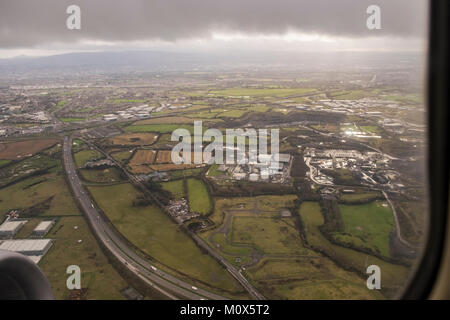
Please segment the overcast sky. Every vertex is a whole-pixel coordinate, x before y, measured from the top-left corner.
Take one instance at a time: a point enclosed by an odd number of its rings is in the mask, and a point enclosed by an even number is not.
[[[293,50],[316,51],[332,50],[383,51],[419,51],[424,48],[427,25],[427,0],[195,0],[0,0],[0,58],[18,55],[45,55],[65,52],[95,50],[147,49],[191,51],[202,50]],[[66,9],[71,3],[81,7],[81,30],[67,30],[66,25]],[[367,7],[372,4],[380,5],[382,30],[369,31],[366,26]]]

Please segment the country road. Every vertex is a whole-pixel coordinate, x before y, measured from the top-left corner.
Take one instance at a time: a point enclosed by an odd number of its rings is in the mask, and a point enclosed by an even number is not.
[[[178,299],[177,296],[189,299],[196,300],[212,299],[213,300],[226,300],[226,298],[200,288],[195,287],[181,280],[154,267],[146,260],[139,256],[117,235],[112,230],[95,207],[88,193],[84,188],[78,176],[72,155],[71,149],[72,145],[72,138],[64,137],[63,156],[64,168],[68,178],[70,186],[76,199],[79,203],[91,227],[97,238],[110,253],[128,269],[143,281],[170,299]]]

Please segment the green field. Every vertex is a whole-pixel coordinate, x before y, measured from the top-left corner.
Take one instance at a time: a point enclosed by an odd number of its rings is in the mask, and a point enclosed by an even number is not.
[[[233,217],[232,224],[231,243],[236,244],[246,244],[251,245],[257,248],[262,252],[269,254],[302,255],[307,253],[302,244],[300,236],[291,219],[287,219],[259,217],[253,217],[248,216],[244,217]]]
[[[147,100],[141,99],[111,99],[106,102],[116,104],[131,103],[143,103],[147,102]]]
[[[59,101],[56,106],[58,108],[59,108],[67,104],[67,101]]]
[[[211,165],[207,172],[207,176],[212,177],[220,176],[226,173],[219,170],[218,169],[219,165],[218,165],[215,163]]]
[[[351,90],[349,91],[345,91],[333,93],[333,99],[338,100],[356,100],[371,96],[374,94],[370,91],[358,90]]]
[[[377,265],[381,268],[383,276],[383,282],[382,287],[387,293],[397,292],[399,287],[404,285],[405,278],[408,274],[408,270],[405,266],[393,264],[367,254],[333,244],[325,238],[318,227],[324,224],[324,220],[318,202],[302,202],[299,213],[309,245],[316,249],[325,252],[331,259],[344,266],[360,274],[365,274],[367,266],[372,264]]]
[[[345,185],[353,185],[358,184],[358,181],[351,170],[339,168],[337,169],[332,169],[334,170],[329,169],[325,169],[321,170],[325,175],[331,176],[336,184]]]
[[[235,118],[239,118],[247,112],[246,110],[235,109],[233,110],[228,110],[217,115],[217,117],[224,117]]]
[[[381,97],[386,100],[398,102],[406,104],[412,104],[410,103],[416,104],[423,103],[424,99],[424,96],[419,94],[392,94],[390,95],[386,95]]]
[[[151,124],[147,125],[133,125],[125,127],[124,130],[128,132],[132,132],[136,133],[141,132],[145,132],[166,133],[170,133],[179,128],[187,129],[188,131],[192,133],[193,131],[193,126],[189,125],[185,125],[179,124],[181,125],[173,124]]]
[[[252,198],[257,200],[257,205],[260,210],[264,210],[275,211],[277,214],[281,208],[284,208],[293,206],[294,202],[297,198],[297,196],[295,195],[281,195],[283,196],[275,195],[268,195],[266,196],[259,196],[254,198]]]
[[[205,111],[193,113],[190,113],[186,114],[186,117],[200,119],[211,119],[215,117],[216,117],[219,112],[220,111],[212,110],[205,110]],[[191,121],[193,121],[192,119]]]
[[[170,175],[172,179],[177,179],[185,177],[196,176],[200,174],[203,170],[203,168],[196,168],[194,169],[176,170],[170,172]]]
[[[52,157],[45,154],[36,154],[36,155],[21,161],[13,163],[8,166],[3,168],[0,171],[0,187],[10,184],[35,174],[40,171],[41,172],[47,171],[54,172],[61,172],[61,165],[60,161]]]
[[[187,180],[188,195],[189,201],[189,206],[191,211],[198,212],[201,214],[207,214],[211,211],[212,207],[211,199],[210,199],[208,191],[205,185],[201,180],[191,178]]]
[[[76,122],[80,122],[85,120],[85,118],[59,118],[59,120],[65,123]]]
[[[12,161],[10,160],[0,160],[0,168],[10,163]]]
[[[360,278],[353,273],[344,270],[340,268],[328,258],[320,256],[315,256],[310,258],[282,260],[278,259],[264,260],[255,267],[248,268],[246,272],[252,281],[261,292],[269,299],[309,300],[352,299],[383,299],[383,296],[376,290],[368,290],[364,279]]]
[[[133,154],[132,152],[128,151],[122,151],[118,152],[115,152],[110,155],[116,160],[122,163],[125,163]]]
[[[367,248],[384,256],[390,257],[389,239],[389,235],[395,228],[395,223],[393,214],[391,209],[386,202],[376,201],[368,204],[360,205],[339,205],[340,210],[345,227],[345,235],[336,235],[335,239],[341,242],[348,243],[354,246]]]
[[[251,112],[265,112],[269,110],[269,107],[265,105],[251,105],[246,108],[246,111]]]
[[[245,96],[256,97],[260,96],[279,97],[284,97],[294,95],[299,95],[316,92],[316,89],[304,88],[282,88],[278,89],[272,88],[252,89],[242,88],[230,88],[232,89],[227,89],[214,91],[210,92],[220,96]]]
[[[210,256],[202,252],[186,234],[164,213],[157,207],[153,205],[147,206],[134,206],[133,201],[140,195],[131,184],[121,184],[112,186],[93,186],[88,188],[96,201],[117,229],[130,241],[139,248],[154,258],[158,263],[174,270],[179,270],[190,278],[207,283],[220,290],[225,290],[231,294],[238,294],[242,290],[235,280]]]
[[[80,172],[83,179],[89,182],[104,183],[109,183],[121,181],[123,180],[121,177],[120,172],[117,168],[113,167],[106,169],[81,169]]]
[[[74,154],[82,149],[83,149],[86,144],[83,140],[78,139],[74,139],[72,143],[72,150]]]
[[[53,107],[51,111],[53,112],[58,110],[64,107],[67,103],[67,101],[60,101],[55,105],[57,106]]]
[[[188,117],[187,118],[187,114],[182,116],[158,117],[154,117],[147,119],[138,121],[133,123],[133,125],[141,125],[162,124],[192,124],[194,120]]]
[[[240,215],[248,216],[247,215],[253,216],[252,210],[254,209],[255,203],[260,216],[280,216],[280,209],[288,207],[293,205],[293,201],[298,197],[295,195],[286,195],[282,196],[276,195],[264,195],[266,196],[246,197],[214,198],[215,204],[213,214],[208,218],[218,224],[222,224],[223,215],[223,211],[228,210],[240,210],[244,211]],[[265,214],[267,211],[268,215]]]
[[[378,126],[372,126],[366,125],[368,126],[360,126],[361,129],[369,133],[375,133],[373,134],[379,133],[380,129]]]
[[[84,166],[87,162],[95,159],[99,159],[103,157],[103,155],[99,152],[95,150],[84,150],[76,153],[74,155],[75,162],[78,167],[80,167]]]
[[[67,277],[66,270],[69,265],[78,265],[81,270],[81,284],[82,288],[87,288],[87,299],[124,299],[120,291],[128,285],[109,262],[103,254],[85,221],[82,217],[62,217],[46,237],[54,239],[52,247],[39,263],[40,267],[47,277],[52,287],[56,299],[66,299],[70,298],[70,291],[67,289],[66,282]],[[83,240],[79,244],[78,240]],[[77,229],[73,228],[77,225]]]
[[[220,250],[225,253],[231,255],[237,255],[241,257],[246,256],[250,256],[252,250],[253,249],[248,246],[238,246],[231,244],[227,241],[226,236],[224,233],[217,233],[212,237],[214,242],[220,245]]]
[[[380,292],[367,290],[365,279],[336,265],[332,260],[305,247],[296,224],[295,217],[289,218],[281,218],[279,210],[291,204],[295,196],[286,196],[263,196],[252,198],[232,198],[222,199],[216,198],[214,214],[210,218],[219,226],[224,224],[223,212],[228,211],[233,214],[230,231],[227,236],[224,232],[214,233],[217,228],[209,230],[200,234],[202,238],[206,240],[226,259],[236,266],[245,266],[245,275],[258,290],[268,299],[382,299]],[[255,264],[254,256],[255,250],[260,254],[261,260]],[[258,208],[253,208],[256,202]],[[259,209],[265,209],[264,213]]]
[[[359,202],[368,202],[372,200],[378,199],[382,196],[384,198],[380,192],[376,191],[365,191],[367,192],[362,192],[348,193],[342,194],[340,198],[343,201],[348,203]]]
[[[33,177],[14,184],[5,188],[0,189],[0,216],[11,209],[23,209],[34,207],[36,208],[31,212],[41,215],[68,215],[79,214],[79,211],[74,201],[67,185],[62,175],[55,173],[49,173],[49,174]],[[49,203],[44,205],[47,201]]]
[[[162,188],[165,190],[170,192],[174,197],[177,200],[181,198],[185,197],[184,183],[183,180],[179,179],[180,180],[177,180],[166,182],[161,183]]]

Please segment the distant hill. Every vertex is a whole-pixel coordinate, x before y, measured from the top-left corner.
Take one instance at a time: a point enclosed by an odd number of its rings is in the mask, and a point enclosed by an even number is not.
[[[45,71],[51,72],[53,71],[74,72],[80,71],[113,73],[120,72],[147,72],[200,70],[205,69],[216,70],[225,69],[229,71],[242,66],[253,68],[284,68],[290,70],[297,69],[306,71],[311,70],[339,70],[347,68],[356,68],[361,65],[379,70],[388,67],[408,68],[416,66],[420,61],[421,54],[340,52],[309,53],[303,52],[274,52],[242,51],[203,53],[191,53],[152,51],[116,51],[114,52],[94,52],[72,53],[41,57],[19,57],[7,59],[0,59],[0,73],[7,73]]]
[[[131,69],[141,69],[158,70],[170,68],[183,68],[183,66],[192,66],[199,63],[204,63],[210,60],[210,56],[194,54],[163,52],[147,51],[127,51],[125,52],[96,52],[72,53],[41,57],[19,57],[7,59],[0,59],[0,69],[7,71],[17,70],[52,69],[81,68],[93,68],[107,71],[112,68]]]

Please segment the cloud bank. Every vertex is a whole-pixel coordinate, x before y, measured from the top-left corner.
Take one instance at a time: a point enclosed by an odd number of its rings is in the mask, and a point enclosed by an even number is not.
[[[369,37],[394,37],[410,39],[420,39],[426,35],[426,26],[427,1],[422,0],[228,0],[61,0],[14,0],[0,2],[0,49],[40,47],[50,44],[59,43],[65,45],[85,41],[113,42],[142,41],[162,41],[173,42],[192,39],[211,39],[214,33],[256,35],[282,35],[291,32],[358,39]],[[82,29],[75,31],[66,29],[66,8],[73,4],[80,6],[82,15]],[[373,4],[381,6],[382,30],[369,31],[366,27],[367,7]]]

